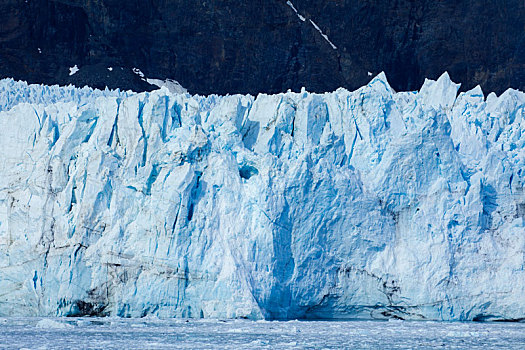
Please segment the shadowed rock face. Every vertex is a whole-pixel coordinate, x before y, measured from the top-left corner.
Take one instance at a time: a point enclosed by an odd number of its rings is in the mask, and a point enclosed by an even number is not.
[[[312,91],[330,91],[342,86],[353,90],[369,81],[369,73],[385,71],[395,90],[417,90],[426,77],[435,78],[446,70],[467,89],[479,84],[487,91],[501,92],[510,87],[525,90],[525,13],[523,0],[440,0],[403,1],[383,0],[368,1],[334,0],[329,1],[295,0],[292,4],[305,21],[283,0],[225,1],[109,0],[55,0],[45,1],[5,0],[0,3],[0,75],[36,82],[131,88],[135,90],[149,90],[153,88],[130,71],[136,66],[151,78],[174,78],[192,93],[273,93],[289,89],[298,90],[303,86]],[[77,64],[81,69],[76,75],[69,76],[69,68]]]

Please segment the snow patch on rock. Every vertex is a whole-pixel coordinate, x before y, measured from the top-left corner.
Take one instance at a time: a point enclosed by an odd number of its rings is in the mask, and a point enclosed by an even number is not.
[[[69,76],[71,76],[75,74],[79,71],[79,69],[77,65],[73,65],[75,66],[69,68]]]

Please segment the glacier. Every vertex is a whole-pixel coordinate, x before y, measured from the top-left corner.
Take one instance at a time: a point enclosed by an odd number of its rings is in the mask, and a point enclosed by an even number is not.
[[[418,92],[394,92],[383,73],[353,93],[342,88],[330,93],[289,92],[275,95],[194,96],[174,93],[165,88],[148,93],[41,86],[5,79],[0,82],[0,311],[3,316],[91,316],[281,319],[360,319],[519,320],[525,318],[525,93],[511,89],[499,96],[492,93],[485,97],[480,87],[458,94],[459,84],[453,83],[445,72],[438,80],[427,80]]]

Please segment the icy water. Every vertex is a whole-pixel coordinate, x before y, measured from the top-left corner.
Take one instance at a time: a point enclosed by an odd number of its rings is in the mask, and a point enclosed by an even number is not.
[[[354,321],[335,322],[331,321],[317,321],[261,322],[230,320],[180,320],[93,318],[44,319],[40,318],[0,318],[0,349],[205,349],[435,349],[525,349],[525,323],[471,323]]]

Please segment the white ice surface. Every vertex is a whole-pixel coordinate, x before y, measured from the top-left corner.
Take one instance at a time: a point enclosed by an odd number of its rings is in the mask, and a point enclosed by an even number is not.
[[[419,92],[393,92],[382,73],[365,86],[353,92],[342,89],[327,94],[289,93],[275,95],[207,97],[172,94],[166,89],[141,94],[29,85],[9,80],[0,80],[0,147],[3,153],[0,176],[0,315],[56,315],[105,314],[120,316],[291,318],[395,318],[452,320],[525,318],[525,206],[524,93],[514,90],[485,98],[479,87],[456,97],[458,86],[445,74],[436,81],[427,80]]]

